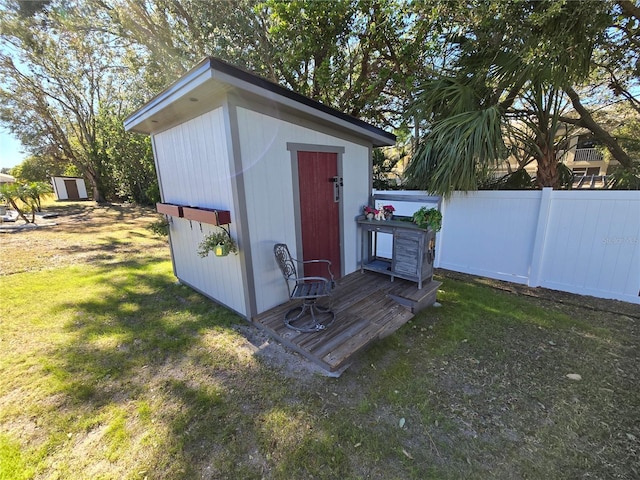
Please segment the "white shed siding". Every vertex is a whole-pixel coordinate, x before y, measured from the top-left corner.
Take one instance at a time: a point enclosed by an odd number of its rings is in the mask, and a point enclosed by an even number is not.
[[[69,197],[65,183],[65,180],[75,180],[76,186],[78,191],[78,195],[80,199],[88,199],[88,196],[84,179],[80,178],[58,177],[52,177],[52,182],[55,194],[58,200],[68,200]]]
[[[223,108],[219,108],[154,136],[155,147],[158,158],[158,173],[162,181],[163,202],[203,207],[231,209],[232,200],[229,161],[224,125],[224,117]]]
[[[345,275],[354,271],[358,268],[358,257],[357,227],[355,221],[361,206],[368,201],[369,189],[369,149],[364,146],[243,108],[237,107],[239,140],[243,164],[248,228],[251,236],[253,269],[255,281],[257,311],[262,312],[287,300],[287,294],[282,277],[273,258],[273,244],[280,242],[288,244],[292,254],[296,257],[296,230],[294,208],[294,191],[291,155],[287,148],[287,143],[318,145],[344,148],[342,168],[344,183],[342,208],[344,221],[342,228],[344,258],[343,267]]]
[[[153,136],[159,176],[162,182],[163,202],[227,210],[231,212],[231,236],[238,239],[233,219],[238,218],[233,202],[228,147],[225,132],[225,116],[223,108],[219,108]],[[197,253],[199,243],[207,233],[219,228],[183,219],[174,218],[171,229],[173,260],[178,278],[219,302],[243,315],[247,316],[240,261],[237,255],[220,258],[210,257],[200,258]]]

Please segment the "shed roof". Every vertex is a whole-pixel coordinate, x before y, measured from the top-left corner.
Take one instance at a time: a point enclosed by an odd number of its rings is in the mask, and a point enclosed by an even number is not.
[[[252,94],[269,101],[326,125],[346,129],[352,134],[368,139],[376,146],[386,146],[395,144],[396,136],[370,124],[241,69],[213,57],[207,57],[179,79],[124,120],[125,130],[149,134],[157,132],[200,115],[213,107],[212,102],[218,95],[234,90]]]

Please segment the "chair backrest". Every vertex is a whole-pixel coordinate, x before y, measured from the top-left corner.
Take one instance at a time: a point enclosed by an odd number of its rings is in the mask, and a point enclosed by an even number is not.
[[[295,280],[297,277],[297,272],[296,267],[288,248],[286,244],[279,243],[274,246],[274,253],[276,261],[281,270],[284,277],[288,284],[288,280]]]

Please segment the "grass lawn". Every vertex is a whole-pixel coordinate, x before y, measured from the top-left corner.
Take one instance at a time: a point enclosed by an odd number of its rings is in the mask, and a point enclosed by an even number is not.
[[[56,225],[0,235],[0,479],[325,479],[596,478],[629,479],[640,478],[640,307],[629,304],[528,289],[441,272],[440,308],[429,308],[393,335],[365,351],[339,379],[318,375],[297,357],[262,337],[247,322],[176,282],[172,272],[167,243],[144,228],[156,218],[152,211],[131,207],[72,203],[47,205],[63,213]],[[294,368],[283,364],[296,358]]]

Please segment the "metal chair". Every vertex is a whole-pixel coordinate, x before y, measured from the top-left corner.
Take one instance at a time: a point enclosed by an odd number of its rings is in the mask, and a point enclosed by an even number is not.
[[[277,262],[283,274],[288,290],[290,300],[302,300],[302,304],[292,308],[285,313],[284,322],[287,327],[300,332],[313,332],[323,330],[329,327],[335,321],[335,314],[330,308],[317,305],[318,299],[329,297],[335,284],[333,275],[331,271],[331,262],[327,260],[317,260],[301,261],[292,257],[286,244],[279,243],[274,246],[274,254]],[[312,263],[327,263],[328,277],[318,276],[299,277],[297,271],[296,264],[302,265]]]

